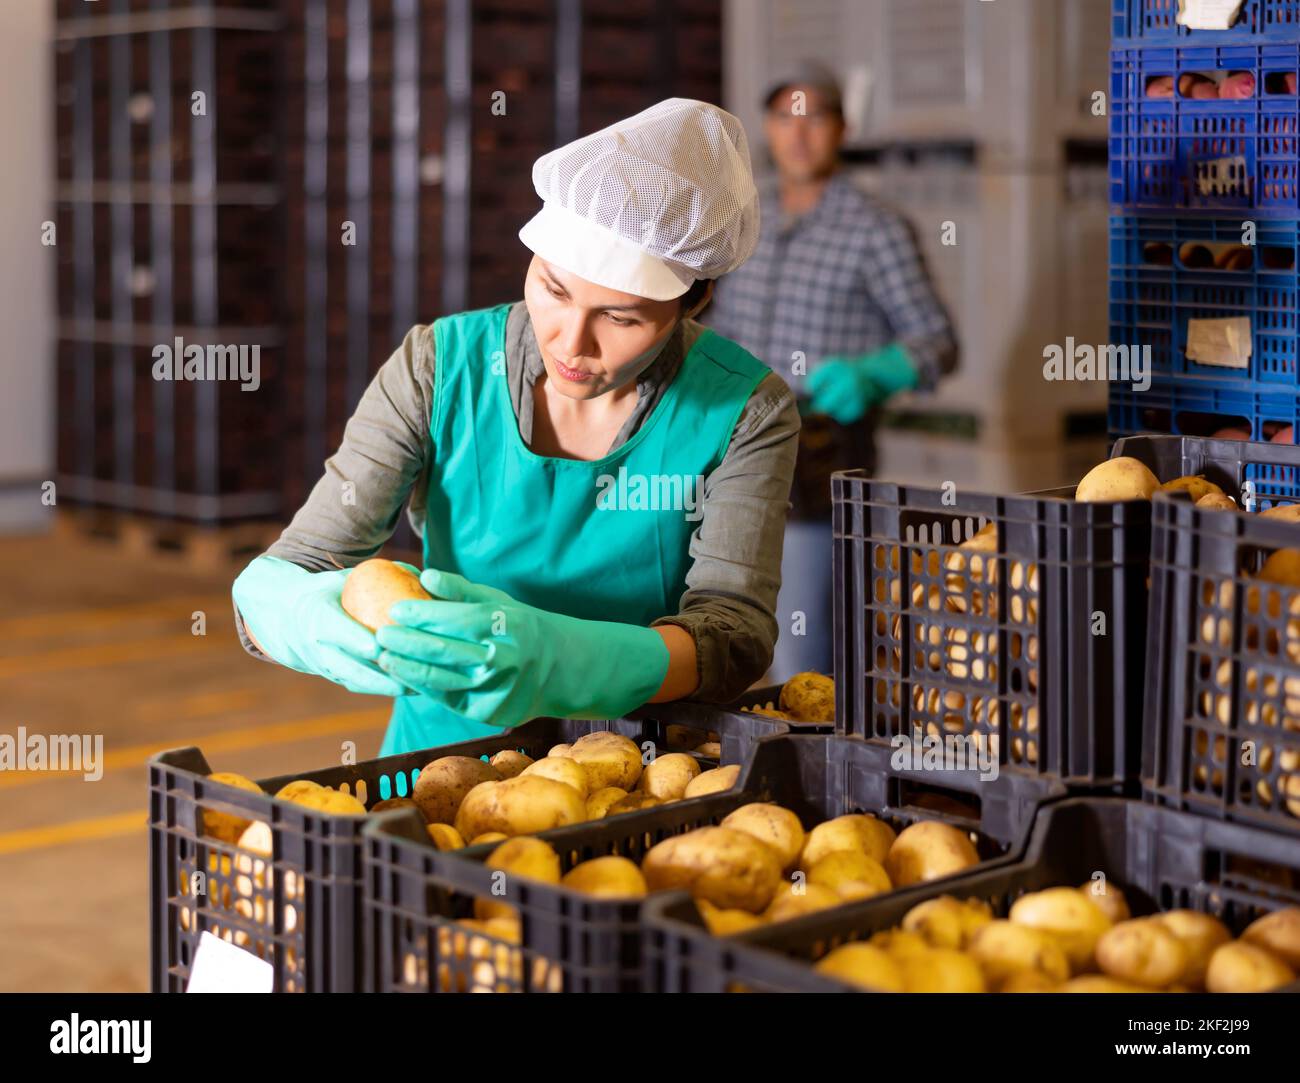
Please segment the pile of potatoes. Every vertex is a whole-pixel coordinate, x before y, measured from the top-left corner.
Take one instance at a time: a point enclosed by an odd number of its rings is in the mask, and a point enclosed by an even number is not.
[[[777,701],[751,707],[742,707],[741,711],[773,718],[800,723],[835,723],[835,686],[831,677],[815,672],[803,672],[791,677],[782,687]]]
[[[1236,941],[1218,918],[1186,908],[1134,919],[1121,890],[1099,879],[1077,888],[1057,887],[1022,895],[1013,903],[1006,918],[995,918],[988,902],[973,898],[962,901],[946,895],[919,904],[908,912],[900,926],[835,948],[815,964],[816,971],[861,988],[883,992],[1264,992],[1294,981],[1300,965],[1300,908],[1281,909],[1255,920]]]

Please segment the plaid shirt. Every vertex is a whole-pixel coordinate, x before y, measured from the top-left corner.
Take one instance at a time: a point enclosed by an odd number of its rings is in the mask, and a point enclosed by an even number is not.
[[[940,377],[956,368],[957,346],[948,314],[937,297],[907,221],[857,187],[841,169],[832,175],[816,207],[795,219],[782,213],[774,177],[759,184],[762,226],[756,252],[743,266],[717,281],[714,300],[700,320],[740,344],[782,376],[797,394],[802,392],[803,378],[790,372],[796,354],[802,352],[809,372],[825,357],[860,357],[896,342],[905,347],[920,371],[920,389],[932,389]]]

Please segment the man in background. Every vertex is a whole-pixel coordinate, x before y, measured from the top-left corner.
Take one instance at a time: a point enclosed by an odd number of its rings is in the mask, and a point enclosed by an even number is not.
[[[775,173],[759,183],[762,222],[758,250],[743,267],[719,280],[712,305],[700,319],[723,335],[738,342],[786,379],[799,398],[804,420],[784,551],[777,617],[780,634],[770,678],[780,682],[804,670],[832,671],[830,474],[836,469],[875,469],[874,430],[882,404],[900,391],[929,390],[956,366],[958,349],[949,317],[937,296],[911,230],[903,218],[857,187],[840,167],[839,154],[846,128],[836,76],[820,65],[804,62],[771,83],[765,97],[764,131]]]

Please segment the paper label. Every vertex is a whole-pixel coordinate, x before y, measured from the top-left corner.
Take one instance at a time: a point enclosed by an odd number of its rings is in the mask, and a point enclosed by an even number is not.
[[[270,993],[273,988],[274,972],[271,963],[204,931],[196,952],[186,993]]]
[[[1178,24],[1194,30],[1227,30],[1233,26],[1245,0],[1179,0]]]
[[[1250,319],[1245,316],[1219,319],[1190,319],[1188,325],[1186,356],[1190,360],[1203,364],[1239,369],[1248,369],[1253,347]]]
[[[1249,189],[1246,159],[1240,156],[1205,160],[1196,163],[1195,174],[1198,193],[1205,197],[1221,196],[1226,197],[1248,195]]]

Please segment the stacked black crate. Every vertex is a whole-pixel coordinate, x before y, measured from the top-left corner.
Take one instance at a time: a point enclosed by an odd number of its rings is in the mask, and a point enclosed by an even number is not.
[[[176,12],[167,3],[118,0],[90,5],[61,0],[57,8],[55,52],[57,157],[54,218],[59,256],[58,441],[59,501],[210,524],[277,513],[280,504],[274,450],[280,312],[274,271],[278,216],[274,134],[265,121],[275,95],[277,20],[270,0],[244,4],[237,10],[199,4]],[[203,349],[205,378],[221,363],[229,374],[242,346],[245,378],[158,379],[168,355],[176,353],[179,346]]]

